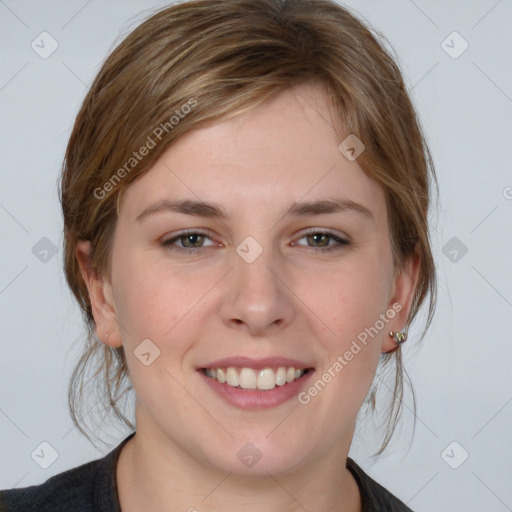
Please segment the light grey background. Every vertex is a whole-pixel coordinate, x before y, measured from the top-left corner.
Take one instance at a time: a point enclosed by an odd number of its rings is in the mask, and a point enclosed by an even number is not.
[[[512,76],[510,56],[512,49],[512,2],[508,0],[392,0],[347,2],[388,38],[398,54],[432,149],[438,174],[441,194],[437,215],[432,218],[433,240],[440,281],[438,308],[435,320],[421,347],[414,336],[403,348],[418,400],[418,417],[415,435],[411,441],[412,420],[410,395],[406,400],[403,424],[388,454],[376,460],[368,458],[374,446],[366,433],[356,436],[352,455],[368,472],[418,512],[512,510],[512,373],[509,368],[512,357]],[[67,382],[79,351],[83,326],[64,280],[61,256],[61,221],[56,182],[68,137],[81,100],[109,50],[153,9],[167,3],[144,0],[85,0],[31,2],[24,0],[0,0],[0,129],[1,139],[0,178],[0,234],[1,240],[0,295],[1,346],[0,355],[0,488],[22,487],[43,482],[50,476],[108,453],[127,433],[112,430],[111,443],[99,452],[73,427],[66,408]],[[58,458],[46,469],[41,468],[30,455],[46,441],[58,452]],[[58,42],[57,50],[45,60],[30,45],[34,41],[40,45],[43,30]],[[45,51],[52,47],[50,39],[45,39]],[[459,56],[466,40],[470,47]]]

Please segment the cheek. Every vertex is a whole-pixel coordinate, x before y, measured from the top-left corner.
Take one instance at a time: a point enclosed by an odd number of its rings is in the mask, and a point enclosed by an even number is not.
[[[340,268],[329,273],[329,278],[324,279],[325,285],[318,287],[313,301],[318,305],[318,310],[323,312],[323,319],[331,334],[330,339],[335,346],[337,340],[346,340],[355,339],[361,333],[373,327],[379,319],[381,314],[385,314],[389,301],[392,279],[392,260],[384,255],[369,257],[364,256],[346,260]],[[382,331],[382,326],[380,321],[377,330]]]
[[[161,323],[167,324],[167,329],[171,328],[173,322],[179,313],[176,308],[180,306],[182,293],[188,291],[190,287],[184,289],[178,275],[168,270],[163,271],[161,267],[145,256],[144,252],[127,251],[123,258],[118,257],[115,266],[116,272],[113,276],[115,291],[116,313],[120,321],[124,321],[127,329],[131,334],[148,337],[160,337],[165,326]]]
[[[204,287],[180,273],[138,261],[125,260],[118,268],[116,294],[116,311],[119,322],[122,326],[122,339],[125,350],[130,377],[140,402],[153,409],[158,408],[160,402],[167,403],[183,399],[183,413],[186,413],[188,403],[175,379],[182,382],[181,365],[184,357],[190,348],[194,334],[190,329],[201,322],[190,323],[194,316],[194,306],[204,293]],[[144,353],[150,353],[144,361]],[[158,396],[153,392],[160,389]]]
[[[116,291],[116,311],[119,321],[123,327],[123,343],[132,349],[143,340],[148,338],[161,348],[165,348],[166,356],[169,352],[175,355],[186,350],[194,335],[193,328],[199,331],[202,323],[198,316],[203,310],[203,299],[219,279],[216,272],[192,272],[174,267],[164,260],[144,260],[144,253],[139,257],[126,258],[117,268]]]
[[[332,401],[341,398],[350,409],[363,402],[372,381],[380,359],[382,339],[389,331],[388,323],[393,317],[387,312],[392,276],[392,259],[384,254],[348,259],[336,272],[332,272],[328,285],[323,287],[323,292],[315,294],[313,309],[318,312],[326,327],[323,331],[322,344],[327,356],[328,366],[322,369],[317,377],[327,382],[328,393],[332,393]],[[346,408],[342,407],[338,414],[343,414]]]

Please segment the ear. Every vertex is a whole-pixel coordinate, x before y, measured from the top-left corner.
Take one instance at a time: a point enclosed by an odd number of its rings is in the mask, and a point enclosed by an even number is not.
[[[397,349],[398,347],[393,338],[389,335],[389,331],[402,331],[407,325],[407,321],[418,281],[420,272],[421,260],[417,247],[415,252],[408,258],[404,264],[402,269],[395,271],[388,307],[388,310],[397,312],[387,326],[387,331],[382,342],[382,352],[389,353]]]
[[[90,241],[80,240],[77,244],[75,250],[75,255],[79,264],[81,274],[83,279],[87,286],[98,337],[102,342],[112,347],[118,347],[122,346],[122,342],[120,334],[119,324],[116,317],[115,303],[110,280],[90,267],[90,260],[91,246]]]

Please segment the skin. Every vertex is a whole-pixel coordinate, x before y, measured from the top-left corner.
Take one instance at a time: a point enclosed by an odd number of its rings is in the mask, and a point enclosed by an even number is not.
[[[80,241],[76,251],[91,298],[98,336],[111,347],[124,346],[136,397],[137,434],[123,447],[117,470],[120,501],[124,512],[134,510],[265,511],[360,511],[359,490],[345,463],[354,432],[356,417],[372,383],[380,353],[397,349],[387,332],[401,330],[406,323],[419,268],[418,257],[411,258],[400,273],[393,263],[384,191],[358,165],[341,154],[331,106],[318,84],[303,84],[280,93],[252,110],[220,123],[189,132],[166,151],[149,172],[127,188],[122,199],[112,247],[110,276],[95,275],[87,270],[89,242]],[[404,307],[306,406],[293,399],[271,409],[247,411],[228,404],[206,385],[196,369],[220,358],[233,356],[264,357],[279,356],[300,359],[316,369],[310,384],[320,377],[360,334],[396,303]],[[213,202],[223,207],[229,216],[223,219],[164,211],[136,220],[143,210],[163,199],[187,199]],[[352,209],[333,213],[290,216],[285,213],[293,203],[340,197],[368,208],[371,216]],[[147,367],[132,352],[147,337],[160,349],[160,356]],[[249,264],[234,250],[249,235],[263,248],[263,254]],[[236,454],[248,441],[256,445],[263,456],[251,469],[243,466]],[[198,249],[184,248],[186,237],[166,246],[162,244],[185,229],[211,233],[192,241]],[[319,233],[327,232],[351,242],[341,246],[334,237],[306,237],[305,229]],[[173,251],[177,245],[187,253]]]

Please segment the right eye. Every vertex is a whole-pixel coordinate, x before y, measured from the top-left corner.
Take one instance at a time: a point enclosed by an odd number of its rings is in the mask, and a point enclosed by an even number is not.
[[[212,241],[207,233],[189,230],[189,231],[179,233],[176,235],[162,241],[162,246],[174,251],[183,253],[196,251],[203,248],[216,245],[216,243]],[[205,244],[208,239],[212,243]]]

